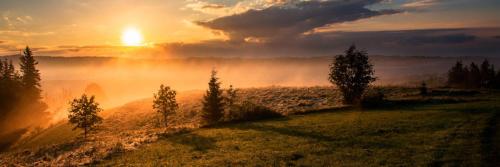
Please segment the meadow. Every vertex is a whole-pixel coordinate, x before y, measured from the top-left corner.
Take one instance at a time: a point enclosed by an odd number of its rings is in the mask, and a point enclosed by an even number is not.
[[[0,156],[0,162],[5,163],[32,165],[85,165],[113,166],[125,164],[135,166],[143,165],[150,166],[166,165],[173,166],[336,166],[340,165],[353,166],[485,166],[490,165],[495,166],[499,145],[498,121],[500,105],[500,92],[486,90],[482,91],[440,90],[428,96],[420,96],[416,88],[385,87],[379,88],[387,96],[385,104],[372,108],[355,108],[341,105],[337,93],[330,87],[269,87],[265,88],[240,89],[240,97],[266,106],[284,115],[283,117],[247,122],[226,123],[215,126],[200,128],[197,123],[199,119],[196,112],[200,108],[199,99],[203,92],[192,92],[180,93],[179,97],[180,109],[167,130],[158,127],[157,116],[151,108],[151,99],[140,100],[103,112],[104,121],[89,141],[83,142],[79,136],[80,131],[72,131],[70,126],[64,122],[25,138],[9,151]]]

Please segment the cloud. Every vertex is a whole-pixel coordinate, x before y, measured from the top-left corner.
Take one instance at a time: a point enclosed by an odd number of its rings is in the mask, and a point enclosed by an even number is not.
[[[17,36],[25,37],[40,36],[52,35],[56,33],[50,31],[48,32],[34,32],[28,31],[10,30],[0,30],[0,35]]]
[[[402,44],[413,45],[434,44],[457,44],[469,42],[474,41],[477,37],[472,35],[466,34],[460,33],[462,34],[436,35],[438,36],[420,36],[412,37],[402,40]]]
[[[240,14],[222,17],[209,21],[199,21],[197,24],[210,29],[221,31],[229,35],[232,40],[241,41],[249,37],[256,38],[266,38],[266,39],[295,37],[306,32],[326,25],[346,22],[383,15],[399,13],[401,11],[391,10],[374,11],[364,7],[366,6],[380,2],[383,0],[356,0],[352,1],[309,1],[297,2],[293,1],[293,4],[288,3],[281,5],[276,5],[260,10],[250,10]]]
[[[347,47],[353,43],[366,50],[373,55],[379,55],[422,56],[497,56],[500,52],[500,40],[492,40],[492,34],[496,34],[500,32],[500,28],[472,28],[468,29],[437,29],[415,30],[381,31],[347,32],[327,32],[302,35],[299,37],[288,40],[261,42],[208,41],[188,44],[178,43],[169,43],[161,45],[172,55],[185,56],[227,56],[268,57],[291,56],[300,56],[304,57],[313,56],[328,56],[335,55],[342,52]]]
[[[438,0],[417,0],[407,3],[403,4],[402,7],[409,8],[420,8],[425,7],[432,6],[438,3]]]
[[[206,4],[201,7],[203,9],[218,9],[223,8],[226,6],[219,4]]]

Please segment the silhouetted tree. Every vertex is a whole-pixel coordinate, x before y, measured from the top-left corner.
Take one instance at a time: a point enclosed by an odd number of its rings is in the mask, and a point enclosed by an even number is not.
[[[68,116],[69,122],[75,125],[75,129],[80,128],[84,130],[84,138],[86,139],[88,132],[93,129],[96,125],[102,122],[102,118],[98,116],[98,113],[103,109],[99,108],[99,104],[94,100],[95,96],[87,97],[88,96],[84,94],[78,99],[74,99],[70,104],[69,114]]]
[[[227,103],[225,103],[229,106],[233,106],[235,104],[237,96],[237,91],[234,87],[233,89],[233,85],[229,85],[231,86],[226,90],[227,95],[226,100]]]
[[[14,67],[11,61],[4,60],[0,60],[0,123],[5,121],[6,117],[18,107],[21,96],[20,92],[21,90],[21,83],[19,74],[16,72]]]
[[[493,83],[495,79],[495,70],[493,64],[492,66],[486,58],[482,63],[480,69],[481,67],[481,87],[484,88],[493,88]]]
[[[363,94],[366,89],[370,83],[377,79],[372,75],[374,74],[373,65],[369,63],[369,59],[366,52],[364,51],[357,50],[355,45],[352,45],[346,50],[344,55],[337,55],[334,62],[330,66],[329,81],[334,84],[339,88],[343,95],[345,104],[352,104],[359,101]]]
[[[224,98],[222,95],[222,91],[220,87],[220,82],[218,81],[217,74],[216,70],[212,70],[211,78],[208,84],[209,86],[208,90],[207,90],[202,102],[203,103],[202,112],[202,116],[206,124],[214,124],[218,122],[222,118],[224,109],[224,101],[223,103]]]
[[[40,82],[41,80],[39,70],[35,67],[38,63],[34,58],[31,49],[27,46],[24,51],[24,55],[21,56],[20,61],[20,67],[22,74],[22,83],[25,91],[25,95],[27,96],[29,100],[36,101],[42,100],[41,99],[41,93]]]
[[[174,113],[178,108],[178,104],[176,101],[176,91],[167,86],[161,85],[159,90],[157,94],[154,94],[153,109],[154,109],[163,116],[163,119],[165,127],[169,126],[168,125],[168,116]]]
[[[467,76],[467,88],[480,88],[481,84],[481,73],[479,68],[476,64],[472,62],[469,67],[469,71],[466,76]]]
[[[448,86],[455,87],[464,87],[465,85],[466,77],[464,67],[461,61],[457,61],[455,65],[449,70],[448,75]]]
[[[421,93],[419,94],[424,96],[428,94],[428,90],[427,85],[425,82],[422,82],[421,86],[419,88],[420,92]]]
[[[492,85],[492,87],[496,89],[500,89],[500,70],[499,70],[496,75]]]

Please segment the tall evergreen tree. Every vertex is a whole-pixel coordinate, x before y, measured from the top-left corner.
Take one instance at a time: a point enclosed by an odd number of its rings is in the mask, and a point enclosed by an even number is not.
[[[337,55],[334,62],[330,66],[329,80],[331,83],[336,85],[338,89],[342,92],[344,99],[344,104],[352,104],[360,101],[363,94],[366,89],[371,82],[375,81],[373,66],[370,62],[366,52],[358,50],[354,44],[346,50],[344,55]]]
[[[448,86],[457,87],[461,87],[465,86],[465,80],[466,75],[464,75],[464,67],[461,61],[457,61],[455,65],[452,67],[448,73]]]
[[[22,82],[25,92],[24,92],[30,101],[31,100],[37,101],[41,100],[41,87],[40,83],[41,79],[39,70],[35,67],[38,63],[33,56],[33,54],[31,50],[27,45],[24,51],[24,53],[20,59],[20,67],[22,74]]]
[[[481,85],[481,73],[479,67],[473,62],[472,62],[469,67],[469,71],[467,77],[467,87],[470,88],[479,88]]]
[[[486,58],[482,63],[480,68],[481,72],[481,87],[486,88],[491,88],[493,87],[493,83],[495,78],[495,70],[493,65],[489,63],[489,62]]]
[[[217,71],[212,69],[211,78],[208,84],[209,87],[204,97],[203,98],[202,105],[203,103],[202,112],[202,117],[206,124],[210,125],[211,124],[215,124],[219,121],[220,121],[223,115],[224,109],[224,105],[225,105],[223,101],[224,100],[223,93],[220,87],[220,83],[218,80],[217,75]]]

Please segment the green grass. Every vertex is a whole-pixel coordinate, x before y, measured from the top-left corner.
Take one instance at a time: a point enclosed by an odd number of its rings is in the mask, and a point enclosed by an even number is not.
[[[33,136],[27,139],[23,140],[21,144],[17,144],[19,145],[14,149],[29,149],[36,148],[42,146],[48,146],[52,145],[61,144],[71,141],[81,136],[81,130],[73,130],[73,126],[72,125],[65,122],[61,122]]]
[[[500,104],[495,95],[494,101],[482,101],[447,104],[418,105],[402,108],[381,109],[360,111],[355,109],[337,110],[301,115],[297,115],[284,118],[262,121],[223,125],[210,128],[204,128],[180,134],[165,137],[154,143],[143,146],[137,150],[126,152],[116,155],[100,164],[104,166],[131,165],[160,166],[158,165],[179,166],[286,166],[295,165],[318,166],[440,166],[478,166],[490,164],[492,153],[497,151],[498,145],[493,142],[498,140],[498,129],[491,127],[498,126],[497,117]]]

